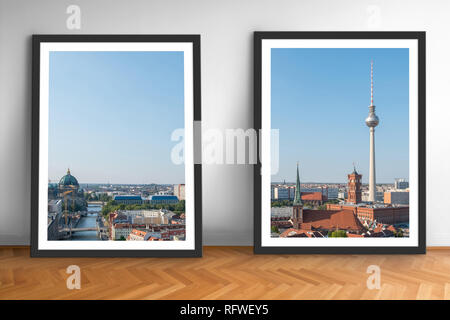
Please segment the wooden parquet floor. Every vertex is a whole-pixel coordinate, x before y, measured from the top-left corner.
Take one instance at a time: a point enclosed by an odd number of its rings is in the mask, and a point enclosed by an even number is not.
[[[450,249],[429,250],[426,255],[253,255],[251,247],[204,247],[204,258],[29,258],[29,248],[0,248],[0,299],[450,299]],[[69,290],[66,286],[66,268],[70,265],[78,265],[81,269],[81,289]],[[378,265],[381,269],[381,289],[367,289],[366,280],[370,275],[366,273],[368,265]]]

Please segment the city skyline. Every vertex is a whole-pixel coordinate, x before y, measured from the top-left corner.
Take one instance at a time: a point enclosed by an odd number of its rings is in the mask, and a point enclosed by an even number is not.
[[[353,163],[363,176],[363,183],[367,185],[369,177],[369,131],[365,123],[371,102],[370,89],[370,62],[374,60],[374,104],[377,108],[377,114],[382,120],[376,130],[376,166],[377,184],[392,184],[396,178],[409,178],[409,49],[288,49],[272,49],[271,79],[272,87],[272,128],[280,129],[280,164],[278,173],[272,176],[272,181],[294,181],[295,163],[299,160],[304,181],[311,183],[345,183],[347,176],[353,169]]]
[[[90,185],[94,186],[96,185],[100,186],[111,185],[121,185],[125,186],[130,185],[142,186],[149,185],[167,185],[167,186],[180,184],[184,184],[184,182],[175,182],[171,183],[163,182],[152,182],[136,183],[120,182],[122,183],[103,182],[89,182],[79,181],[80,186],[81,185]],[[53,183],[57,184],[64,175],[60,177],[55,179],[49,179],[49,183]]]
[[[171,184],[184,183],[184,165],[174,165],[170,157],[173,146],[178,143],[170,140],[173,130],[184,127],[184,59],[183,52],[50,52],[49,105],[49,180],[56,183],[64,175],[69,167],[80,183],[144,184],[159,183]]]

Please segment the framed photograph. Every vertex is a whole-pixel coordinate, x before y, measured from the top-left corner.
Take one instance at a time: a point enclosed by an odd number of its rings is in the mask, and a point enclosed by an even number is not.
[[[200,35],[33,35],[32,148],[31,255],[37,257],[199,257],[202,253],[202,234],[201,167],[198,129],[201,119],[200,76]]]
[[[284,254],[306,253],[347,254],[402,254],[425,253],[425,32],[256,32],[254,36],[255,129],[259,131],[259,160],[254,169],[254,231],[255,253]]]

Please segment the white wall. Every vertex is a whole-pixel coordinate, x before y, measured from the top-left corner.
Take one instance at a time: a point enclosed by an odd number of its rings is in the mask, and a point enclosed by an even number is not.
[[[202,83],[203,121],[207,128],[247,128],[252,125],[253,95],[253,52],[252,47],[253,31],[329,31],[380,30],[427,31],[427,223],[427,245],[450,245],[450,212],[447,206],[447,183],[450,179],[450,147],[447,130],[450,117],[450,70],[449,1],[406,1],[262,0],[157,0],[125,1],[0,0],[0,244],[29,244],[30,214],[31,68],[31,34],[116,33],[166,34],[189,33],[202,35]],[[206,245],[251,245],[253,232],[252,171],[251,166],[204,166],[203,177],[204,241]],[[81,8],[82,21],[81,30],[71,31],[66,28],[66,7],[71,4],[78,4]]]

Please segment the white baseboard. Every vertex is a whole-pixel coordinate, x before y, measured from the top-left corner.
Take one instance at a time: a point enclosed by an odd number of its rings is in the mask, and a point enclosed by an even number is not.
[[[203,232],[203,245],[208,246],[253,246],[253,230],[249,230],[248,232],[241,233],[241,232],[233,234],[233,232],[209,232],[207,231]]]
[[[436,234],[434,233],[430,235],[427,237],[426,246],[429,247],[449,246],[450,246],[450,230],[448,234],[444,233]]]
[[[30,239],[28,235],[26,236],[20,236],[13,234],[0,234],[0,245],[3,246],[17,246],[30,245]]]

